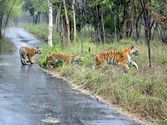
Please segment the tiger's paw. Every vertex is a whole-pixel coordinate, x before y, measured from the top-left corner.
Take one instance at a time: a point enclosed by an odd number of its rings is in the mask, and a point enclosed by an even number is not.
[[[96,70],[96,66],[94,64],[92,67],[93,70]]]
[[[138,69],[138,65],[137,64],[132,66],[136,67],[134,68],[137,69]]]

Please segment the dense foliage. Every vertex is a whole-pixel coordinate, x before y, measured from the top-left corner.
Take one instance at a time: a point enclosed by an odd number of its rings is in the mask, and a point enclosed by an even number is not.
[[[21,10],[21,0],[0,0],[0,41],[1,41],[4,34],[3,34],[2,30],[6,28],[9,18],[9,16],[16,16],[20,15],[22,11]]]
[[[131,38],[135,38],[137,40],[141,40],[142,36],[142,30],[146,30],[145,34],[149,39],[153,39],[156,37],[155,32],[161,34],[161,32],[166,31],[167,2],[164,0],[76,0],[74,4],[75,4],[76,19],[76,26],[79,32],[84,26],[91,26],[95,29],[97,33],[91,36],[96,41],[104,42],[105,38],[109,37],[113,39]],[[54,12],[54,21],[56,24],[59,32],[67,32],[66,22],[65,17],[65,13],[63,8],[63,4],[62,0],[61,1],[53,0]],[[29,11],[32,16],[35,13],[41,13],[48,12],[46,1],[36,0],[24,0],[23,8]],[[67,8],[71,33],[73,29],[72,26],[73,21],[72,16],[72,3],[70,0],[66,0],[66,4]],[[160,39],[164,42],[167,42],[161,37],[165,37],[160,35]],[[62,26],[64,27],[62,30]],[[150,33],[146,33],[150,31]]]

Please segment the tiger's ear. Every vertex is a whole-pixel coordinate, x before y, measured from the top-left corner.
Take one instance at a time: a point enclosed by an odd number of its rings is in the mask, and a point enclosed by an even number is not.
[[[38,49],[38,45],[36,48]]]

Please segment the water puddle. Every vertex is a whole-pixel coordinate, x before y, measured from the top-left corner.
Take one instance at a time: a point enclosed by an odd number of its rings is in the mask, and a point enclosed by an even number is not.
[[[59,123],[61,122],[57,119],[52,117],[47,117],[46,119],[42,119],[42,122],[49,123]]]
[[[8,63],[0,63],[0,66],[7,66],[11,64]]]

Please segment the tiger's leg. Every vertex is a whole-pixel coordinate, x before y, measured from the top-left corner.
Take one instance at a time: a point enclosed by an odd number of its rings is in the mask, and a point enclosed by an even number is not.
[[[133,61],[132,60],[128,61],[128,64],[131,65],[137,69],[138,69],[138,65]]]
[[[125,73],[127,73],[129,69],[129,68],[128,64],[124,63],[119,63],[119,65],[121,65],[124,69]]]
[[[25,59],[21,58],[21,61],[22,65],[26,65],[27,64]]]
[[[34,63],[30,60],[32,59],[29,59],[30,64],[32,64]]]
[[[102,69],[105,69],[106,65],[104,64],[102,64],[98,66]]]
[[[93,66],[92,64],[92,69],[95,70],[98,68],[99,69],[103,69],[107,66],[106,65],[100,64],[94,64]]]
[[[96,66],[101,69],[105,69],[107,65],[105,62],[106,61],[101,60],[100,61],[96,63]]]
[[[97,64],[96,62],[96,65],[99,67],[97,68],[104,69],[105,69],[107,65],[107,64],[106,60],[102,58],[100,58],[96,59]]]
[[[26,65],[27,64],[26,61],[26,56],[25,58],[24,54],[20,54],[20,58],[22,65]]]
[[[28,61],[26,62],[30,62],[28,63],[33,64],[32,60],[31,62],[31,58],[28,54],[27,58],[28,56]]]
[[[95,63],[93,66],[92,64],[92,69],[95,70],[96,70],[97,66]]]

